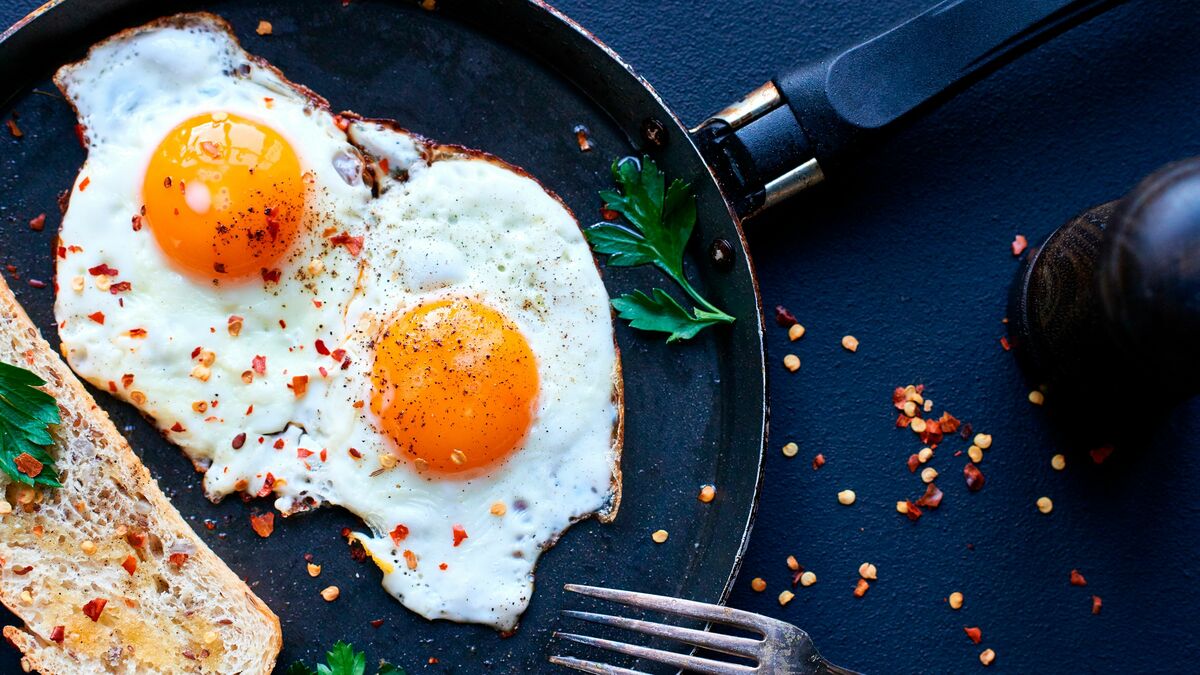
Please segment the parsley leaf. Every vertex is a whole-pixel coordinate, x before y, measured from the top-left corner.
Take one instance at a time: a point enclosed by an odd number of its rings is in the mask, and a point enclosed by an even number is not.
[[[613,178],[621,190],[606,190],[599,192],[605,207],[623,216],[629,226],[613,223],[600,223],[585,229],[584,235],[596,253],[608,255],[608,264],[625,267],[652,264],[677,283],[697,306],[690,314],[663,290],[655,288],[651,297],[640,291],[614,299],[612,303],[621,317],[629,320],[634,328],[668,333],[668,342],[691,338],[708,326],[733,322],[734,318],[714,306],[700,295],[687,280],[683,267],[684,252],[695,225],[697,215],[695,198],[687,184],[677,178],[667,186],[664,176],[650,157],[643,157],[640,163],[634,159],[615,160],[612,166]]]
[[[651,297],[639,290],[612,300],[612,304],[618,311],[620,317],[629,321],[632,327],[641,330],[669,333],[667,343],[693,338],[701,329],[721,323],[727,323],[724,315],[712,313],[696,308],[691,315],[673,298],[660,288],[653,288]]]
[[[295,662],[285,671],[284,675],[365,675],[366,667],[365,653],[356,651],[351,645],[338,640],[326,656],[327,664],[318,664],[315,670],[300,662]],[[381,662],[377,671],[377,675],[406,675],[404,670],[385,662]]]
[[[54,443],[47,426],[61,423],[59,408],[51,395],[35,388],[47,384],[32,372],[19,367],[0,362],[0,468],[13,480],[33,486],[61,487],[53,458],[46,448]],[[29,476],[17,469],[16,459],[23,454],[27,454],[41,463],[42,467],[37,476]]]

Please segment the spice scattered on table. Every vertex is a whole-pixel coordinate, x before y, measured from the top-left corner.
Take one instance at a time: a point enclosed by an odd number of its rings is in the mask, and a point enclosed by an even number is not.
[[[860,578],[857,582],[856,586],[853,592],[854,596],[862,598],[870,587],[869,582],[865,579]]]
[[[799,449],[797,444],[793,442],[789,442],[782,447],[781,451],[784,456],[790,458],[795,457]]]
[[[840,504],[849,506],[855,503],[856,495],[853,490],[846,489],[841,491],[837,495],[837,499]]]
[[[1031,404],[1039,406],[1043,405],[1045,401],[1045,396],[1041,391],[1037,390],[1031,390],[1028,395],[1028,399]]]
[[[848,351],[852,352],[856,352],[860,342],[852,335],[847,335],[842,338],[841,343],[842,347]]]
[[[706,503],[712,502],[715,497],[716,490],[714,485],[706,485],[702,486],[698,496],[699,501]]]
[[[817,582],[817,575],[810,571],[806,571],[801,574],[800,579],[800,584],[805,587],[811,586]]]
[[[1057,471],[1061,471],[1065,469],[1066,465],[1066,460],[1064,454],[1055,454],[1051,459],[1051,465],[1053,469]]]
[[[798,321],[794,314],[785,307],[781,305],[777,305],[775,308],[775,319],[777,324],[781,327],[790,329],[793,325],[797,325]]]
[[[812,466],[813,470],[817,470],[821,468],[826,462],[823,454],[818,453],[812,460]]]
[[[978,627],[964,627],[964,630],[968,638],[975,644],[980,644],[982,637],[981,629]]]
[[[794,323],[788,330],[788,336],[790,341],[795,341],[803,337],[806,331],[805,327],[798,323]]]
[[[1089,451],[1090,456],[1095,464],[1103,464],[1113,452],[1114,448],[1110,445],[1105,445]]]
[[[778,597],[778,601],[781,606],[786,606],[794,597],[794,593],[788,590],[785,590],[780,593]]]
[[[1102,606],[1102,599],[1096,595],[1092,595],[1092,604],[1091,613],[1095,615],[1100,613]]]
[[[858,572],[863,579],[872,580],[877,580],[877,569],[875,565],[869,562],[865,562],[860,565]]]
[[[989,648],[981,652],[979,658],[980,662],[985,666],[990,666],[994,661],[996,657],[996,653],[993,649]]]
[[[951,593],[948,598],[948,603],[951,609],[958,610],[964,605],[964,597],[962,593],[957,591]]]
[[[1043,496],[1037,499],[1036,506],[1039,512],[1043,514],[1049,514],[1053,509],[1053,501],[1048,497]]]
[[[794,354],[789,354],[784,357],[783,363],[786,369],[790,372],[796,372],[800,367],[801,363],[799,357]]]
[[[763,592],[767,588],[767,584],[765,580],[761,578],[757,577],[751,580],[751,588],[756,592]]]
[[[659,529],[652,533],[651,537],[654,542],[658,544],[661,544],[667,541],[669,535],[667,531],[662,529]]]
[[[789,570],[796,571],[802,569],[798,562],[795,556],[789,555],[786,560],[786,564]]]
[[[1086,586],[1087,582],[1084,576],[1076,569],[1072,569],[1069,578],[1070,584],[1074,586]]]
[[[264,20],[260,20],[256,28],[256,33],[260,36],[271,35],[273,31],[273,25],[269,22]]]
[[[1011,248],[1013,256],[1020,256],[1023,251],[1027,248],[1028,244],[1027,238],[1023,235],[1017,234],[1011,244]]]

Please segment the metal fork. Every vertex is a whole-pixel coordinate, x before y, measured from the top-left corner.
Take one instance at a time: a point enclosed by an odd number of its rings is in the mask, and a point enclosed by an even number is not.
[[[700,648],[755,660],[756,666],[729,663],[696,656],[570,633],[555,632],[555,637],[673,666],[688,671],[711,675],[859,675],[853,671],[835,666],[820,656],[808,634],[795,626],[757,614],[721,606],[657,595],[572,584],[566,584],[565,590],[630,606],[733,627],[760,634],[762,639],[747,638],[615,616],[569,610],[562,612],[570,617],[678,641]],[[550,656],[550,662],[580,671],[602,675],[647,675],[643,672],[565,656]]]

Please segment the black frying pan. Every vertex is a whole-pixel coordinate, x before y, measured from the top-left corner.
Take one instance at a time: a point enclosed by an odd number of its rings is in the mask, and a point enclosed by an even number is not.
[[[624,502],[613,524],[580,523],[542,558],[536,594],[517,634],[505,638],[486,628],[422,620],[382,592],[374,566],[351,561],[339,531],[358,524],[345,513],[329,509],[288,520],[266,541],[251,533],[246,515],[267,504],[207,503],[188,462],[130,409],[96,392],[175,503],[204,538],[280,614],[286,639],[280,663],[316,659],[337,638],[417,672],[525,672],[547,669],[546,656],[571,650],[551,641],[551,632],[563,625],[558,610],[581,602],[565,597],[561,584],[570,581],[721,601],[730,589],[753,520],[767,423],[760,303],[740,221],[840,171],[875,136],[1023,51],[1115,1],[1049,0],[950,0],[880,38],[773,81],[691,133],[617,55],[554,10],[532,0],[440,0],[432,13],[406,3],[320,0],[182,2],[173,0],[57,0],[0,36],[0,117],[18,113],[24,139],[0,138],[0,262],[15,265],[22,280],[9,282],[53,344],[52,292],[24,286],[26,278],[50,279],[57,193],[69,186],[84,158],[72,132],[75,119],[48,79],[57,67],[81,56],[88,45],[120,29],[175,11],[206,9],[230,19],[246,47],[343,109],[399,120],[405,127],[439,140],[485,149],[526,168],[563,197],[584,224],[597,220],[597,190],[609,185],[608,164],[616,156],[645,151],[671,176],[689,180],[697,193],[699,218],[688,265],[702,292],[739,321],[676,347],[620,326],[617,332],[624,360],[627,414]],[[664,283],[651,269],[606,268],[604,280],[613,294]],[[582,123],[590,129],[595,149],[581,154],[572,129]],[[716,483],[719,498],[707,506],[695,500],[699,485]],[[338,602],[325,604],[316,593],[331,582],[343,589]],[[318,581],[303,573],[306,552],[325,567]],[[45,232],[29,232],[27,220],[42,211],[51,217]],[[274,23],[275,35],[259,38],[253,30],[260,18]],[[668,544],[653,545],[648,533],[661,527],[672,532]],[[724,241],[727,265],[715,261],[710,251]],[[15,669],[16,656],[6,651],[0,669]]]

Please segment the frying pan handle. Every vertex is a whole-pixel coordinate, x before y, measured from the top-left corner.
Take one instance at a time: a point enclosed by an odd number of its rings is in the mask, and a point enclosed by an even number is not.
[[[751,216],[841,171],[890,128],[933,107],[1032,48],[1124,0],[944,0],[923,13],[874,38],[775,78],[693,130],[694,137],[711,163],[743,216]]]

